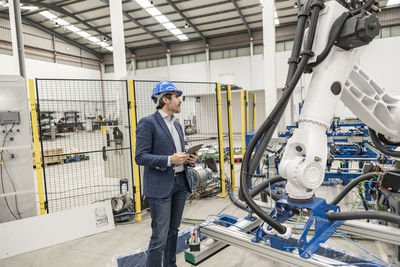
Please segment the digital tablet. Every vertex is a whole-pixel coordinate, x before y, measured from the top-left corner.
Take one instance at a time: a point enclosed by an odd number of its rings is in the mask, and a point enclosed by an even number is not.
[[[194,154],[204,145],[202,144],[198,144],[200,145],[196,145],[190,148],[185,152],[189,154]]]

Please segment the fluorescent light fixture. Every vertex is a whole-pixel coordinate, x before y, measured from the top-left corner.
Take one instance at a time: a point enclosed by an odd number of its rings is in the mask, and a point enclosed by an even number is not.
[[[106,47],[104,48],[112,52],[113,51],[113,47],[111,46]]]
[[[387,6],[397,5],[400,4],[400,0],[389,0],[386,5]]]
[[[63,19],[59,18],[58,18],[54,20],[53,20],[56,24],[62,26],[67,26],[71,24],[69,23]]]
[[[31,11],[37,10],[39,7],[35,6],[27,6],[21,5],[20,8],[23,9]]]
[[[68,25],[64,27],[71,31],[76,33],[82,31],[81,29],[75,26],[71,25]]]
[[[177,29],[174,29],[170,30],[171,33],[175,35],[182,35],[183,34],[181,30],[176,28]]]
[[[43,12],[39,12],[39,14],[51,20],[57,19],[57,16],[56,16],[48,11],[41,11]]]
[[[179,40],[184,41],[185,41],[189,39],[186,35],[182,34],[183,35],[178,35],[176,36]]]
[[[279,25],[280,24],[277,12],[274,6],[274,21],[275,25]]]
[[[153,17],[160,23],[162,24],[165,23],[169,22],[169,20],[166,16],[162,15],[157,16]]]
[[[151,8],[147,8],[146,11],[151,15],[154,17],[154,16],[158,16],[162,14],[156,7],[149,7]]]
[[[98,44],[102,47],[108,47],[109,46],[108,43],[107,43],[103,41]]]
[[[169,22],[161,24],[167,29],[170,30],[176,28],[176,27],[172,22]]]
[[[75,33],[77,33],[77,34],[84,38],[88,38],[92,36],[88,33],[84,31],[80,31]]]
[[[137,3],[145,9],[154,6],[149,2],[151,1],[145,0],[136,0]]]
[[[98,44],[96,43],[100,43],[102,41],[96,37],[92,36],[90,37],[87,38],[87,39],[92,42]]]

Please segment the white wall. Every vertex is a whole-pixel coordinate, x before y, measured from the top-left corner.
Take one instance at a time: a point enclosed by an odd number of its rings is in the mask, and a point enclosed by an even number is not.
[[[26,70],[27,79],[36,78],[73,79],[100,79],[100,71],[91,69],[71,66],[63,64],[60,64],[42,61],[25,58]],[[19,74],[15,61],[12,56],[4,55],[0,54],[0,75],[15,74]]]

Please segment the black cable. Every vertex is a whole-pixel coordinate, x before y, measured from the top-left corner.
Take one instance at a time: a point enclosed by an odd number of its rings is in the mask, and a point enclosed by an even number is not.
[[[372,140],[376,148],[377,149],[384,154],[394,157],[400,157],[400,151],[396,151],[386,148],[381,142],[378,137],[376,132],[371,128],[368,128]]]
[[[372,172],[360,176],[352,180],[329,204],[333,205],[337,205],[351,190],[361,182],[367,180],[368,180],[382,173],[376,172]]]
[[[358,192],[361,198],[364,209],[367,211],[369,210],[367,201],[364,194],[362,189],[362,185],[360,184],[358,184]]]
[[[253,198],[272,185],[279,182],[285,181],[287,180],[280,176],[276,176],[262,182],[258,185],[253,188],[250,192],[250,196]]]
[[[2,189],[3,194],[5,194],[4,184],[3,179],[3,168],[1,164],[0,165],[0,177],[1,181]],[[15,219],[15,220],[19,220],[18,219],[11,209],[7,200],[7,198],[8,197],[4,196],[4,199],[7,207],[10,212]]]
[[[396,146],[400,146],[400,142],[394,142],[389,140],[383,135],[379,133],[378,132],[378,137],[380,141],[386,145]]]
[[[282,96],[268,118],[264,122],[250,142],[245,154],[241,170],[241,176],[240,185],[243,197],[248,205],[256,214],[273,228],[282,234],[286,232],[286,227],[276,221],[265,212],[254,202],[249,193],[247,188],[248,188],[249,181],[257,166],[265,149],[268,144],[273,133],[283,113],[291,95],[307,64],[308,60],[312,54],[311,50],[315,35],[316,27],[321,6],[315,4],[312,8],[309,30],[300,62],[295,72],[291,78],[290,76],[290,82],[286,85]],[[250,160],[251,155],[255,147],[261,138],[261,141],[252,159]],[[294,41],[300,41],[297,35]],[[320,1],[312,1],[316,3]],[[247,166],[250,162],[250,167]]]
[[[357,9],[347,12],[345,12],[340,16],[336,19],[331,28],[327,44],[323,51],[318,55],[315,62],[308,64],[308,65],[305,72],[310,73],[312,68],[313,68],[320,64],[329,54],[335,42],[338,38],[341,30],[346,20],[352,16],[359,14],[362,10],[366,10],[372,6],[374,4],[375,0],[371,0],[363,6]]]
[[[358,211],[354,212],[328,212],[327,215],[328,219],[331,220],[335,221],[348,220],[371,219],[383,220],[389,222],[396,223],[394,224],[400,225],[400,216],[386,212],[378,211]]]

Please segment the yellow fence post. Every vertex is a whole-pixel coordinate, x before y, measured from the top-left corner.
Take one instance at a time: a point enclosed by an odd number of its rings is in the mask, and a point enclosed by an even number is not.
[[[256,130],[256,93],[253,93],[253,129]]]
[[[248,102],[249,98],[248,95],[248,91],[246,91],[245,101],[246,113],[246,134],[249,130],[249,107]]]
[[[244,159],[245,149],[245,114],[244,97],[244,91],[245,90],[241,89],[241,93],[240,97],[241,101],[241,127],[242,145],[242,159]]]
[[[225,182],[224,161],[224,155],[223,138],[222,117],[222,113],[221,92],[221,85],[219,82],[217,85],[217,105],[218,125],[218,131],[219,147],[220,167],[221,187],[222,193],[222,197],[226,197],[225,186]]]
[[[227,100],[228,116],[229,136],[229,141],[230,157],[230,161],[231,181],[231,187],[233,191],[236,190],[235,183],[235,178],[234,159],[234,151],[233,138],[232,111],[231,85],[227,85]]]
[[[31,109],[32,129],[34,145],[35,158],[36,170],[38,190],[40,212],[40,216],[41,215],[45,214],[45,206],[43,188],[43,184],[41,159],[40,148],[39,137],[38,124],[37,113],[35,93],[34,79],[29,79],[28,84],[29,84],[30,104]]]
[[[134,85],[133,80],[129,80],[128,82],[129,90],[130,112],[131,135],[132,143],[132,153],[134,173],[135,198],[135,210],[137,213],[137,218],[136,216],[137,221],[141,221],[142,218],[141,213],[141,193],[140,186],[139,167],[136,163],[135,159],[136,145],[136,109],[134,89]]]

